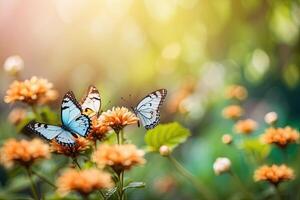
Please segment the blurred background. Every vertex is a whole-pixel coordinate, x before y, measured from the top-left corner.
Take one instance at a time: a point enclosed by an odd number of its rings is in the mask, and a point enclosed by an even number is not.
[[[226,183],[231,180],[227,175],[216,177],[213,172],[212,164],[217,156],[226,156],[232,159],[233,167],[245,183],[259,191],[264,191],[264,185],[254,183],[252,177],[253,166],[249,167],[243,155],[223,144],[220,139],[222,134],[232,132],[233,122],[222,120],[221,109],[230,103],[224,99],[225,88],[231,84],[242,84],[248,89],[249,97],[242,105],[247,111],[247,115],[260,123],[259,129],[254,136],[262,133],[266,127],[263,122],[264,113],[275,110],[279,115],[279,124],[299,127],[300,97],[300,56],[299,30],[300,22],[300,1],[264,0],[128,0],[52,0],[48,1],[28,0],[0,0],[0,60],[1,66],[9,55],[20,55],[26,64],[21,79],[29,78],[34,75],[48,79],[60,93],[61,97],[68,90],[73,90],[79,99],[83,95],[90,83],[96,85],[101,92],[104,111],[115,105],[134,105],[146,94],[156,89],[165,88],[169,91],[166,103],[162,110],[162,122],[178,121],[191,130],[193,136],[176,150],[176,157],[195,175],[220,197],[239,199],[233,193],[237,188]],[[197,192],[175,172],[170,164],[158,155],[150,154],[146,165],[133,170],[131,176],[138,180],[145,180],[147,185],[146,189],[130,192],[130,199],[197,199]],[[6,118],[12,107],[0,101],[0,134],[2,139],[16,135],[14,128],[8,124]],[[0,95],[2,99],[12,79],[1,68],[0,79]],[[144,129],[129,129],[129,137],[142,148],[143,144]],[[279,153],[275,150],[270,153],[272,162],[281,162]],[[292,191],[300,185],[297,178],[288,189]],[[291,166],[299,167],[300,160],[290,158]],[[296,156],[299,148],[292,145],[288,150]],[[58,111],[60,98],[50,107]],[[2,186],[10,180],[2,179]],[[121,101],[120,97],[126,98],[128,103]]]

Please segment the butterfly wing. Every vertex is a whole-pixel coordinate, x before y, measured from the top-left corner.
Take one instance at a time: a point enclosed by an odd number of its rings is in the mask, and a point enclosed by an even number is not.
[[[81,104],[82,109],[83,113],[91,117],[97,116],[100,110],[101,106],[101,99],[100,94],[96,87],[92,85],[90,87],[89,85],[88,91],[85,97],[82,99]]]
[[[49,125],[42,123],[31,122],[26,126],[29,130],[30,131],[41,136],[47,140],[49,141],[54,139],[61,144],[71,146],[75,144],[75,140],[73,138],[72,134],[68,131],[64,130],[62,127],[51,125]]]
[[[63,99],[61,109],[61,117],[62,123],[64,128],[79,135],[84,137],[89,133],[91,126],[91,121],[89,117],[84,114],[81,113],[82,111],[81,107],[75,98],[73,92],[69,91],[70,92],[67,92]]]
[[[167,90],[165,89],[160,89],[149,94],[141,100],[134,110],[137,116],[140,120],[143,125],[146,129],[151,129],[153,128],[159,123],[160,119],[160,114],[159,109],[162,104],[164,101],[167,94]]]

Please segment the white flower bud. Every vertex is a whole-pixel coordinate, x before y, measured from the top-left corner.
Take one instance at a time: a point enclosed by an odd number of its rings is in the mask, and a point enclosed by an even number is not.
[[[213,165],[213,169],[216,175],[219,175],[225,172],[228,172],[230,170],[231,166],[231,162],[228,158],[224,157],[220,157],[218,158],[217,158]]]
[[[15,75],[19,73],[24,67],[24,63],[23,59],[19,56],[17,55],[13,55],[15,56],[11,56],[6,59],[4,63],[3,67],[6,72],[11,75]]]
[[[160,155],[165,156],[169,156],[171,152],[169,147],[165,145],[162,145],[159,149]]]
[[[278,116],[276,112],[270,112],[266,114],[264,118],[265,122],[270,125],[272,125],[277,122],[278,118]]]
[[[232,136],[229,134],[224,134],[222,137],[222,142],[225,144],[231,144],[233,139],[232,140]]]

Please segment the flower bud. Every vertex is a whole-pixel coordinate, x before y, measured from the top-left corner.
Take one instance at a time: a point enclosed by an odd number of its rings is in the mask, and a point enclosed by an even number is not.
[[[18,74],[22,69],[23,71],[24,66],[24,62],[22,58],[20,56],[16,55],[12,56],[11,56],[6,59],[3,66],[4,70],[9,74],[14,76]]]
[[[159,149],[160,155],[165,156],[169,156],[171,152],[169,147],[165,145],[162,145]]]
[[[222,137],[222,142],[225,144],[231,144],[232,142],[232,136],[229,134],[224,134]]]
[[[270,125],[272,125],[276,123],[278,119],[278,116],[276,112],[270,112],[266,114],[264,118],[265,122]]]
[[[213,169],[216,175],[219,175],[225,172],[228,172],[230,170],[231,166],[231,162],[228,158],[224,157],[220,157],[218,158],[217,158],[213,165]]]

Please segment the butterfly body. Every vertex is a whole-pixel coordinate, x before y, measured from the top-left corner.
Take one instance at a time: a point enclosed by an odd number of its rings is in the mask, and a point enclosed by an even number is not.
[[[64,97],[62,102],[61,109],[61,119],[62,125],[60,126],[50,125],[42,123],[37,122],[33,122],[29,123],[26,127],[32,132],[41,136],[47,140],[51,140],[55,139],[59,143],[67,146],[71,146],[75,145],[74,137],[78,137],[78,135],[83,136],[81,137],[86,137],[90,130],[91,126],[91,121],[89,117],[82,113],[81,107],[75,98],[73,92],[68,92]]]
[[[160,121],[160,110],[159,112],[160,107],[164,101],[167,94],[167,90],[165,89],[159,89],[149,94],[143,98],[133,110],[134,112],[140,120],[141,124],[147,129],[151,129],[158,125]],[[139,122],[138,125],[140,124]]]

